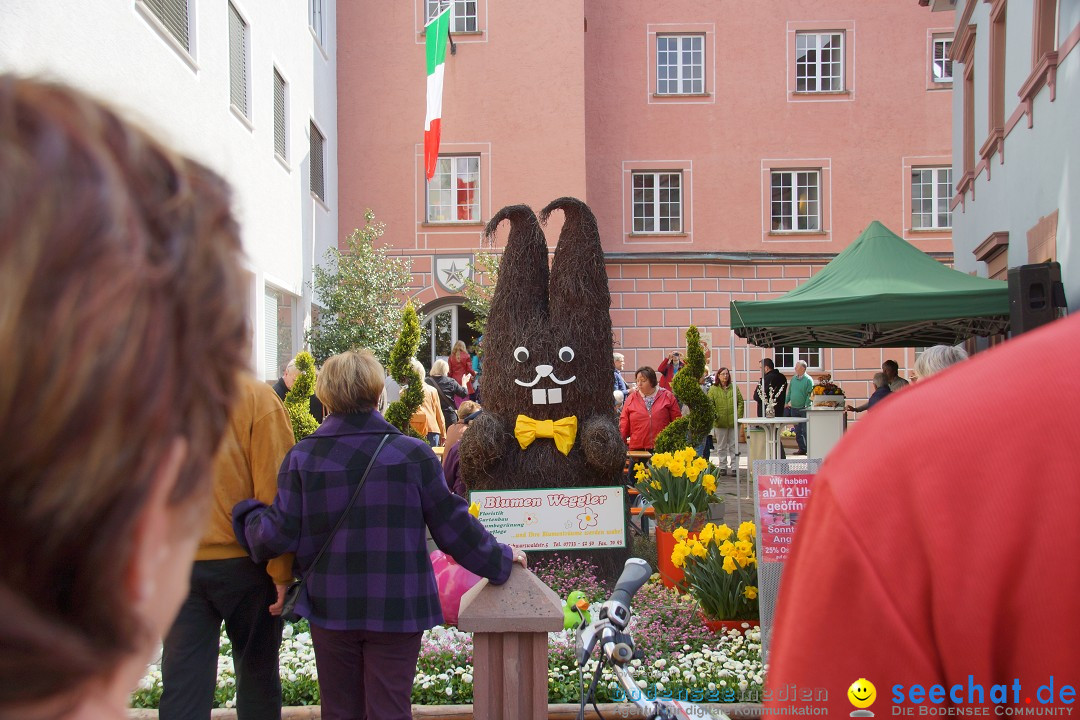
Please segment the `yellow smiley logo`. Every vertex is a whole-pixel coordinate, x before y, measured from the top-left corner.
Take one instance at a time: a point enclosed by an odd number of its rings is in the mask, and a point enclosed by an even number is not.
[[[871,682],[864,678],[860,678],[849,687],[847,692],[848,698],[852,705],[857,708],[864,709],[870,707],[876,699],[876,688]]]

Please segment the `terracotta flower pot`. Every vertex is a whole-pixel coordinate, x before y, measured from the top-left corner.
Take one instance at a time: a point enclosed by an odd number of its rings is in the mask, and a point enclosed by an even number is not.
[[[703,614],[699,613],[703,623],[712,633],[725,633],[729,630],[734,629],[742,633],[751,628],[760,626],[760,621],[756,619],[735,619],[713,620],[709,619]],[[744,629],[744,624],[749,626]]]

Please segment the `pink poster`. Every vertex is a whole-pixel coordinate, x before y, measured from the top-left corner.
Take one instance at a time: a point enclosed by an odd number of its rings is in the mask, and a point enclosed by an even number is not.
[[[790,552],[797,523],[809,500],[813,474],[789,474],[767,475],[758,475],[758,493],[760,525],[761,561],[784,562]]]

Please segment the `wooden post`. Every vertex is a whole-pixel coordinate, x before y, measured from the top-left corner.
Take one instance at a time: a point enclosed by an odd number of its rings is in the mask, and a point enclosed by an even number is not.
[[[530,571],[514,564],[509,580],[499,587],[481,581],[462,597],[458,628],[474,634],[474,717],[490,720],[545,720],[548,716],[548,633],[563,629],[562,600]]]

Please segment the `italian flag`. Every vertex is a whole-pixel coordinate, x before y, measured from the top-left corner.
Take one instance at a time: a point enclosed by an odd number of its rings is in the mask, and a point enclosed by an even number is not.
[[[438,157],[441,126],[442,95],[443,91],[446,49],[452,5],[452,2],[426,24],[426,47],[427,93],[424,144],[426,177],[430,181],[435,173]]]

